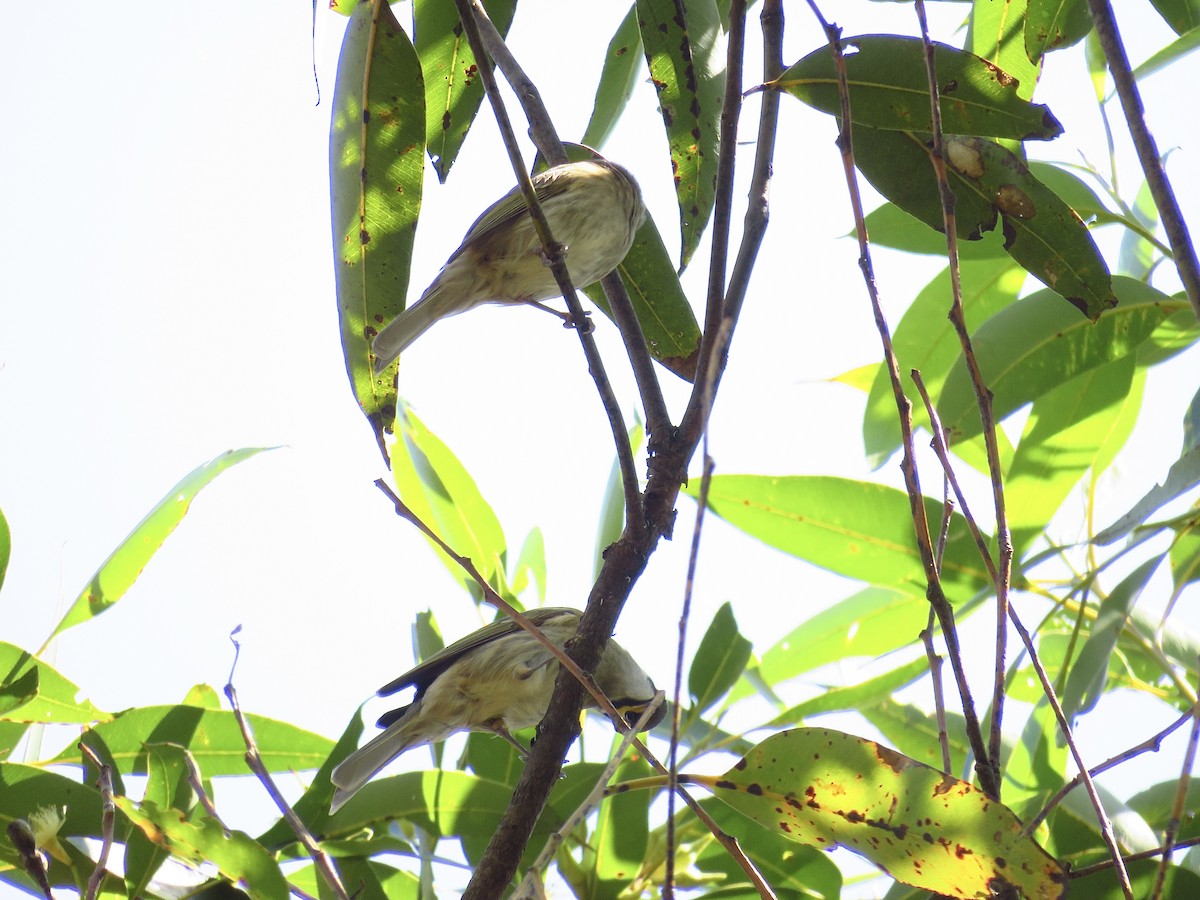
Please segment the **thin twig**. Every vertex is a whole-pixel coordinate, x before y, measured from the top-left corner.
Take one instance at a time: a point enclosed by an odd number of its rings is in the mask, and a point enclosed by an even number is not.
[[[938,732],[938,739],[942,755],[943,771],[952,775],[952,764],[949,743],[942,678],[942,657],[936,653],[933,641],[933,629],[934,613],[930,606],[927,625],[920,633],[929,663]]]
[[[1140,163],[1172,249],[1177,270],[1195,314],[1200,319],[1200,263],[1185,220],[1162,162],[1158,148],[1145,120],[1145,111],[1109,0],[1087,0],[1098,38],[1111,72]]]
[[[699,555],[700,543],[714,463],[709,453],[709,420],[715,387],[715,375],[720,367],[714,364],[702,368],[709,374],[703,396],[705,401],[702,431],[702,450],[703,466],[697,501],[697,507],[686,573],[683,603],[679,620],[673,696],[668,771],[665,872],[663,892],[667,900],[674,896],[674,851],[675,843],[674,820],[676,790],[678,786],[678,750],[681,714],[682,681],[687,632]],[[724,319],[716,340],[709,350],[716,357],[725,352],[733,323],[731,319]]]
[[[1200,845],[1200,836],[1195,836],[1175,843],[1172,847],[1160,847],[1127,855],[1122,858],[1125,863],[1133,862],[1157,857],[1167,852]],[[1112,867],[1113,861],[1108,859],[1091,865],[1072,868],[1068,874],[1069,878],[1073,880],[1089,876]]]
[[[1060,702],[1048,675],[1037,654],[1032,637],[1021,621],[1015,610],[1010,605],[1009,618],[1025,646],[1036,674],[1081,777],[1097,817],[1103,840],[1108,850],[1120,884],[1127,900],[1133,900],[1132,890],[1113,828],[1097,789],[1088,771]]]
[[[645,337],[619,273],[615,271],[601,280],[616,325],[622,336],[643,404],[648,435],[648,447],[652,453],[656,444],[671,427],[666,405]],[[515,58],[479,0],[473,0],[473,7],[481,38],[489,54],[514,91],[529,125],[529,135],[542,157],[552,166],[569,161],[565,149],[536,87]]]
[[[415,526],[473,579],[482,591],[484,600],[501,611],[546,648],[558,661],[591,695],[603,712],[611,718],[619,731],[626,731],[628,726],[623,717],[590,675],[586,673],[564,649],[550,641],[540,628],[495,591],[478,570],[470,558],[458,554],[398,497],[382,479],[377,479],[374,483],[392,502],[397,514]]]
[[[1162,741],[1185,723],[1194,717],[1195,709],[1184,714],[1168,726],[1149,738],[1095,766],[1088,769],[1088,775],[1093,778],[1106,771],[1147,752],[1159,752]],[[1078,773],[1060,789],[1022,829],[1023,834],[1030,835],[1036,830],[1049,814],[1071,791],[1082,783],[1084,777]]]
[[[1003,491],[1003,470],[999,453],[991,394],[982,377],[966,325],[962,301],[954,194],[949,185],[946,169],[940,107],[940,94],[936,71],[934,47],[930,38],[923,0],[916,0],[915,11],[920,25],[930,94],[932,141],[930,156],[939,189],[947,247],[952,294],[951,319],[960,341],[981,416],[995,508],[999,557],[995,587],[997,601],[993,685],[987,762],[994,767],[995,799],[999,800],[1001,781],[998,768],[1001,751],[1002,725],[1005,701],[1008,593],[1011,581],[1012,550]]]
[[[89,878],[83,900],[96,900],[107,872],[109,855],[113,846],[116,808],[113,793],[112,768],[100,760],[91,747],[82,741],[77,745],[82,752],[98,769],[98,786],[101,796],[102,808],[101,845],[95,866]]]
[[[1194,707],[1192,713],[1192,726],[1184,755],[1181,774],[1176,786],[1176,791],[1170,816],[1164,830],[1162,845],[1165,849],[1156,873],[1155,881],[1149,896],[1151,900],[1157,900],[1161,897],[1171,859],[1172,845],[1178,833],[1184,814],[1190,786],[1192,768],[1194,764],[1200,739],[1200,717]]]
[[[555,240],[535,192],[521,155],[516,136],[499,91],[494,72],[488,61],[471,0],[455,0],[464,30],[476,59],[478,70],[495,117],[519,187],[548,263],[562,293],[579,339],[613,436],[624,487],[627,520],[638,517],[640,496],[638,479],[625,425],[616,396],[610,383],[582,306],[565,264],[563,245]]]
[[[606,786],[623,760],[636,734],[643,730],[653,714],[666,699],[660,690],[642,712],[635,726],[624,735],[616,751],[610,757],[589,793],[559,828],[550,835],[534,863],[527,869],[524,878],[513,895],[513,900],[536,900],[543,895],[542,882],[543,874],[567,834],[580,825],[606,794]]]
[[[926,595],[937,616],[943,634],[963,709],[965,732],[974,754],[981,787],[990,797],[999,793],[998,770],[989,760],[971,690],[966,675],[952,607],[945,595],[934,555],[929,524],[915,460],[910,402],[904,392],[887,322],[883,313],[866,235],[865,219],[854,164],[849,93],[839,27],[828,24],[813,0],[808,0],[808,5],[822,26],[832,51],[837,72],[841,112],[838,142],[855,222],[860,254],[859,260],[881,342],[898,413],[904,451],[901,466],[914,523],[917,544],[927,584]]]
[[[303,822],[284,798],[264,764],[250,725],[240,706],[236,689],[232,683],[240,652],[240,645],[236,638],[240,626],[229,636],[236,652],[224,690],[242,734],[247,751],[244,757],[248,767],[254,773],[269,795],[298,839],[312,859],[316,868],[338,900],[349,900],[349,896],[331,858],[319,844]]]
[[[398,498],[382,480],[376,480],[376,485],[394,504],[397,514],[414,525],[435,543],[473,579],[480,588],[486,600],[505,612],[550,650],[576,682],[586,688],[620,731],[628,733],[628,726],[607,697],[573,659],[561,649],[550,643],[538,629],[495,592],[478,571],[469,558],[456,554],[438,535]],[[722,837],[721,830],[699,803],[680,785],[676,791],[694,813],[733,854],[736,861],[754,884],[762,882],[761,876],[731,838]],[[635,733],[630,739],[645,760],[660,774],[667,775],[669,770],[649,749]],[[534,745],[526,770],[532,765],[533,753],[549,742],[543,729]],[[549,710],[544,721],[557,723],[558,715],[551,716]],[[502,828],[496,833],[504,833]]]

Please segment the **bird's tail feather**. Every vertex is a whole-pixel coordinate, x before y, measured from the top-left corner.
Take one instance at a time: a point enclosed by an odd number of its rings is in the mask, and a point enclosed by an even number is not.
[[[412,737],[403,720],[394,724],[363,746],[346,757],[331,773],[331,780],[336,789],[329,813],[336,813],[341,806],[388,763],[407,749],[421,740]]]
[[[405,310],[377,334],[373,341],[372,348],[375,355],[375,372],[380,372],[393,362],[404,350],[438,320],[446,314],[444,310],[439,310],[438,305],[430,302],[434,297],[427,297]]]

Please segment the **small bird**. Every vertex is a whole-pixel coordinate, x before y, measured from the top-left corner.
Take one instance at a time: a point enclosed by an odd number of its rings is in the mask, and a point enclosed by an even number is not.
[[[539,304],[562,293],[547,262],[525,202],[517,187],[493,204],[475,221],[458,247],[420,298],[379,332],[372,343],[376,372],[382,371],[437,320],[463,312],[487,302]],[[628,252],[645,215],[640,189],[632,175],[623,167],[607,160],[598,159],[555,166],[532,177],[533,188],[555,239],[563,245],[571,281],[578,289],[594,283],[616,268]]]
[[[548,649],[508,617],[482,628],[438,652],[408,672],[379,689],[378,696],[388,696],[410,685],[417,691],[411,704],[385,713],[376,724],[386,730],[346,757],[333,771],[330,778],[336,790],[329,810],[335,814],[363,785],[395,758],[413,746],[442,741],[455,732],[466,730],[495,733],[526,753],[510,732],[537,724],[546,713],[560,665]],[[623,647],[610,639],[593,676],[597,684],[632,727],[657,693],[654,684]],[[573,608],[542,608],[525,614],[557,646],[561,647],[577,632],[581,613]],[[651,728],[662,720],[665,709],[660,705],[645,726]]]

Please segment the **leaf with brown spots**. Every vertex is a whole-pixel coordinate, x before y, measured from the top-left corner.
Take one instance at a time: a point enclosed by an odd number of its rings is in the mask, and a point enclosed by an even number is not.
[[[979,138],[946,134],[945,141],[948,180],[955,197],[956,226],[959,237],[974,241],[1000,224],[1004,238],[1004,248],[1014,260],[1092,320],[1115,304],[1109,269],[1082,219],[1055,193],[1035,178],[1020,157],[998,144]],[[934,172],[929,160],[928,137],[911,132],[877,130],[854,127],[855,162],[872,185],[895,204],[936,230],[943,231],[943,216]]]
[[[718,156],[719,120],[725,83],[724,61],[720,52],[724,36],[714,0],[700,0],[686,4],[687,21],[682,18],[682,5],[672,0],[637,0],[636,11],[650,77],[658,93],[659,106],[666,129],[679,206],[682,243],[679,271],[688,265],[709,220],[714,202]]]
[[[425,103],[425,138],[430,158],[441,182],[445,181],[481,106],[484,95],[482,82],[477,73],[477,64],[461,25],[456,5],[445,0],[415,0],[413,7],[414,45],[419,56],[423,74]],[[490,18],[502,35],[507,34],[515,10],[515,0],[489,0],[485,5]]]
[[[1048,140],[1058,137],[1064,129],[1046,106],[1021,99],[1017,80],[990,62],[965,51],[934,42],[934,52],[944,132],[972,134],[1020,140]],[[930,97],[923,45],[919,38],[884,35],[867,35],[843,39],[853,123],[877,129],[926,132],[932,130]],[[808,105],[834,115],[840,115],[837,74],[831,51],[824,45],[789,68],[771,86],[782,88]]]
[[[1022,835],[1022,824],[1008,808],[990,799],[976,787],[866,739],[828,729],[801,728],[775,734],[763,741],[723,776],[682,776],[680,780],[710,788],[719,799],[761,825],[798,843],[827,848],[842,846],[865,857],[900,882],[955,898],[987,898],[1009,885],[1031,900],[1055,900],[1066,895],[1066,872],[1031,838]]]
[[[386,3],[378,5],[379,20],[371,18],[376,5],[363,3],[354,10],[343,41],[334,93],[330,146],[330,170],[335,277],[343,350],[354,395],[382,447],[384,431],[390,431],[396,408],[396,364],[375,375],[369,347],[375,334],[404,309],[416,223],[421,204],[425,143],[424,93],[420,60]]]

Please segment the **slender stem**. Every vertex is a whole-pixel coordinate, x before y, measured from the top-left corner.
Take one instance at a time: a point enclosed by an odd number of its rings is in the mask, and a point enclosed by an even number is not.
[[[501,98],[493,70],[487,61],[487,56],[470,0],[455,0],[468,41],[476,58],[479,73],[495,117],[516,178],[547,260],[559,286],[572,319],[613,436],[625,491],[626,520],[639,516],[639,483],[626,428],[617,399],[607,376],[590,328],[584,325],[587,320],[565,264],[562,245],[555,240],[540,204],[535,195],[531,179],[524,164],[513,127]]]
[[[1109,0],[1087,0],[1098,38],[1105,55],[1147,183],[1160,215],[1172,249],[1177,270],[1195,314],[1200,318],[1200,263],[1185,220],[1162,162],[1158,148],[1146,122],[1144,108]]]
[[[951,320],[959,337],[981,415],[996,514],[999,561],[994,585],[997,599],[993,685],[987,763],[996,769],[993,780],[997,791],[993,799],[1000,799],[999,765],[1005,697],[1004,689],[1006,668],[1008,595],[1011,578],[1012,548],[1004,500],[1003,473],[996,436],[996,426],[992,408],[992,396],[980,372],[966,325],[962,302],[954,195],[949,185],[945,164],[944,141],[940,110],[940,95],[935,62],[935,50],[930,38],[923,0],[916,0],[915,7],[923,41],[930,98],[932,137],[930,156],[938,185],[942,208],[952,292]]]
[[[232,634],[230,638],[234,645],[235,655],[230,674],[224,690],[242,734],[246,749],[245,760],[247,765],[263,786],[306,851],[313,860],[315,867],[338,900],[349,900],[349,894],[345,888],[330,856],[320,845],[281,793],[264,764],[250,725],[241,709],[233,682],[233,675],[240,652],[240,644]]]
[[[99,770],[98,785],[102,802],[101,846],[95,867],[90,875],[83,900],[95,900],[98,896],[108,869],[108,859],[114,842],[115,814],[116,810],[113,792],[112,770],[110,766],[102,762],[92,749],[85,742],[80,742],[78,746],[82,752]]]
[[[1184,755],[1181,774],[1176,786],[1176,791],[1170,816],[1164,831],[1162,845],[1165,849],[1156,873],[1155,881],[1149,896],[1153,900],[1161,898],[1171,858],[1171,847],[1177,836],[1185,813],[1191,778],[1192,769],[1196,758],[1198,743],[1200,743],[1200,716],[1192,709],[1192,726]]]
[[[860,252],[859,265],[865,281],[897,408],[904,451],[901,466],[914,524],[916,540],[926,579],[926,596],[937,617],[945,639],[963,710],[965,731],[975,757],[981,788],[990,796],[997,796],[999,788],[997,771],[989,761],[988,752],[984,744],[972,693],[966,675],[952,607],[943,590],[933,548],[928,521],[915,460],[910,402],[904,392],[887,322],[883,313],[867,239],[864,213],[854,164],[849,92],[839,29],[826,21],[813,0],[809,0],[809,6],[820,23],[829,42],[837,70],[841,115],[838,142],[855,223]]]

